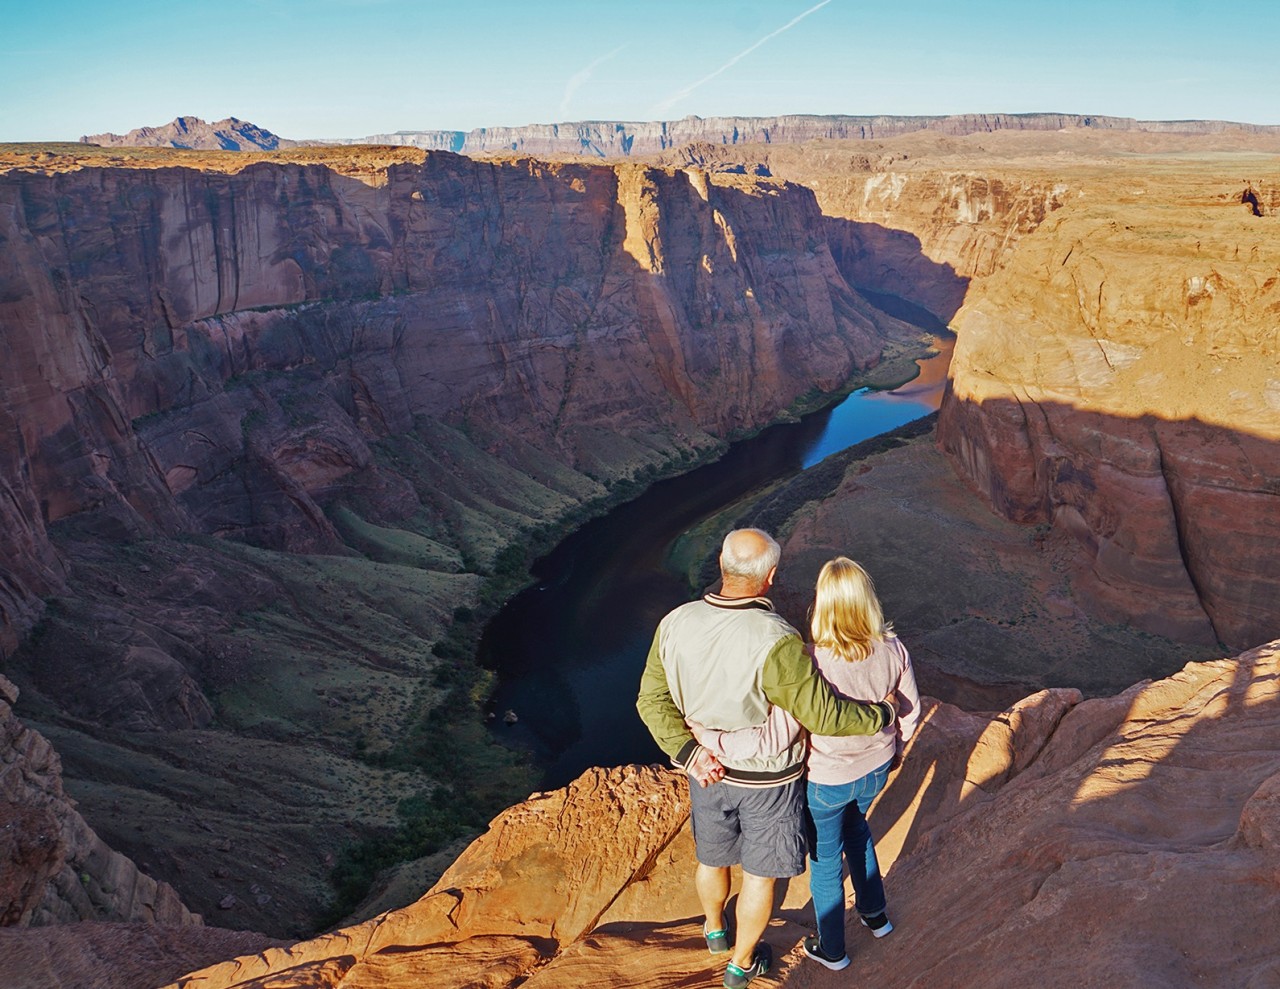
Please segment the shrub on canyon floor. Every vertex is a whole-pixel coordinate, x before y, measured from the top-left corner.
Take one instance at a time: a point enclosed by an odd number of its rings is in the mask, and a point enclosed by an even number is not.
[[[433,787],[402,799],[397,807],[398,825],[390,831],[372,835],[344,850],[331,874],[336,896],[326,927],[349,915],[367,895],[379,873],[393,866],[438,852],[459,837],[479,833],[500,810],[526,797],[536,784],[538,772],[521,754],[501,746],[490,735],[478,712],[492,687],[492,674],[466,659],[442,663],[436,675],[436,688],[430,708],[412,719],[411,726],[391,750],[367,755],[357,750],[357,756],[378,767],[420,770],[437,783]],[[428,703],[425,692],[419,703],[424,709]],[[447,651],[454,652],[459,646],[454,642]]]

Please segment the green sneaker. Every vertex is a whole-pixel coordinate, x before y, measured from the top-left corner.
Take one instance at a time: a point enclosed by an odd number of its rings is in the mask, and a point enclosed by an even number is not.
[[[743,989],[747,986],[757,977],[765,974],[769,971],[770,965],[769,953],[764,946],[758,946],[753,956],[752,965],[747,969],[743,969],[731,962],[727,966],[723,984],[728,989]]]
[[[718,954],[726,952],[730,950],[730,944],[727,930],[723,930],[711,931],[707,930],[704,921],[704,935],[708,949],[711,954]]]

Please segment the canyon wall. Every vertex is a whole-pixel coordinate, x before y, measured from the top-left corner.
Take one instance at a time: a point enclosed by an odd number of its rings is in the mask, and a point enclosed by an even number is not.
[[[161,924],[169,926],[198,925],[202,919],[186,910],[173,888],[140,872],[132,861],[108,847],[76,811],[74,801],[63,792],[60,759],[47,740],[21,722],[11,710],[20,693],[8,679],[0,675],[0,861],[5,865],[0,877],[0,926],[36,926],[86,920]]]
[[[911,136],[863,147],[842,141],[798,147],[719,148],[696,144],[664,157],[713,169],[767,172],[811,187],[824,212],[833,255],[849,283],[895,294],[951,324],[959,336],[938,436],[956,468],[1004,518],[1048,527],[1083,550],[1085,562],[1074,561],[1072,594],[1099,617],[1186,641],[1243,648],[1273,636],[1280,623],[1280,449],[1280,348],[1276,320],[1280,273],[1280,230],[1275,183],[1265,178],[1274,158],[1191,141],[1150,145],[1127,134],[995,134],[957,139]]]
[[[1,415],[9,422],[3,550],[10,562],[0,603],[0,636],[7,651],[34,615],[36,598],[59,585],[59,560],[49,550],[47,526],[92,510],[125,531],[206,532],[289,549],[332,547],[340,543],[319,505],[354,482],[382,520],[411,516],[423,506],[407,481],[376,465],[372,445],[425,419],[492,427],[486,448],[500,460],[519,461],[516,444],[530,443],[579,474],[575,497],[674,450],[700,451],[727,435],[759,427],[811,388],[830,389],[879,358],[882,335],[832,263],[811,194],[792,186],[641,167],[478,163],[448,155],[355,178],[326,167],[255,164],[240,171],[85,169],[50,175],[11,171],[0,184],[6,263],[0,308],[9,356],[0,372]]]
[[[691,143],[732,148],[743,145],[788,145],[817,141],[876,141],[922,132],[950,136],[1032,133],[1050,134],[1062,131],[1252,137],[1280,135],[1280,127],[1214,120],[1149,121],[1099,115],[1040,113],[1010,113],[908,116],[878,115],[868,116],[794,114],[769,117],[687,117],[673,121],[586,121],[456,130],[404,130],[355,138],[328,137],[310,141],[282,138],[254,124],[233,117],[210,123],[193,116],[181,116],[165,125],[140,127],[123,134],[104,133],[80,137],[80,142],[108,147],[149,147],[241,151],[276,150],[319,144],[397,146],[475,155],[515,153],[543,157],[574,155],[609,158],[653,156]]]
[[[1280,302],[1280,223],[1274,215],[1259,215],[1243,200],[1246,181],[1189,174],[1171,166],[1151,174],[1126,173],[1122,189],[1086,183],[1030,236],[1003,269],[974,287],[955,321],[958,335],[952,383],[939,423],[939,440],[957,469],[1006,518],[1053,527],[1052,535],[1084,547],[1087,562],[1075,570],[1075,591],[1102,614],[1161,634],[1242,648],[1273,636],[1280,616],[1280,341],[1276,315]]]
[[[851,284],[898,297],[925,309],[945,326],[961,305],[970,283],[999,269],[1014,253],[1020,240],[1066,201],[1071,189],[1071,176],[1021,164],[1007,155],[989,155],[971,143],[960,146],[931,134],[877,142],[864,146],[849,141],[817,141],[804,145],[764,145],[725,147],[698,142],[659,156],[659,161],[712,170],[771,175],[811,188],[823,212],[828,239],[841,271]],[[1053,144],[1060,135],[1017,135],[1010,139]]]

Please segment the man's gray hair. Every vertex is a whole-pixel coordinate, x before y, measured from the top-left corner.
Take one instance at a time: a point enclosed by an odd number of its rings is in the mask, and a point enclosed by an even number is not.
[[[750,579],[761,585],[779,562],[781,550],[776,540],[763,530],[752,528],[730,531],[722,544],[721,562],[722,575]],[[734,539],[740,533],[749,533],[758,537],[759,541]],[[736,545],[745,542],[746,546]]]

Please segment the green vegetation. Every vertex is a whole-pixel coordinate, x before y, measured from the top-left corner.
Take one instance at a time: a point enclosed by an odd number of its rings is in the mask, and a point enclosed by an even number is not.
[[[480,831],[497,811],[524,797],[536,781],[537,769],[493,741],[480,716],[493,685],[491,673],[478,667],[474,659],[481,629],[498,608],[527,582],[531,561],[588,519],[639,493],[652,482],[710,457],[685,450],[660,462],[641,463],[628,477],[613,479],[609,493],[561,509],[557,516],[526,527],[492,554],[474,607],[456,607],[447,633],[430,650],[439,662],[432,677],[434,690],[420,690],[407,726],[389,749],[373,752],[359,745],[357,754],[372,766],[420,771],[436,783],[399,802],[397,826],[346,848],[332,875],[337,894],[332,920],[348,915],[365,896],[377,875],[392,866],[436,852],[464,834]],[[833,492],[850,462],[893,447],[933,429],[932,416],[838,454],[814,468],[756,494],[729,509],[738,524],[752,523],[779,528],[800,505]],[[420,494],[441,506],[442,487],[448,493],[451,475],[438,473],[439,448],[428,449],[404,438],[385,445],[382,452],[400,471],[415,479]],[[357,539],[362,550],[403,556],[414,543],[413,534],[378,529],[348,510],[333,514],[343,532]],[[457,496],[486,499],[485,515],[492,523],[502,492],[485,488],[485,473],[505,469],[485,461],[479,482]],[[457,430],[445,450],[455,456],[470,457],[484,438]],[[712,524],[718,533],[725,523],[718,519]],[[520,480],[527,486],[534,481],[527,475]],[[492,477],[498,485],[508,478]]]
[[[251,409],[244,414],[241,419],[241,428],[242,436],[247,440],[250,434],[256,429],[266,423],[266,413],[259,409]]]
[[[457,571],[463,569],[461,555],[452,548],[409,529],[378,526],[366,521],[348,507],[339,505],[331,509],[328,514],[344,541],[350,546],[376,562],[404,565],[429,570]]]
[[[344,850],[331,874],[336,893],[329,924],[343,919],[364,899],[377,875],[389,867],[434,853],[463,835],[479,833],[498,811],[527,796],[536,782],[538,771],[514,751],[503,747],[490,738],[479,713],[492,685],[491,675],[462,658],[449,658],[437,669],[436,684],[448,687],[442,701],[419,708],[411,727],[390,751],[367,757],[370,764],[386,768],[419,769],[437,783],[399,801],[396,810],[400,824],[388,833],[371,836]]]

